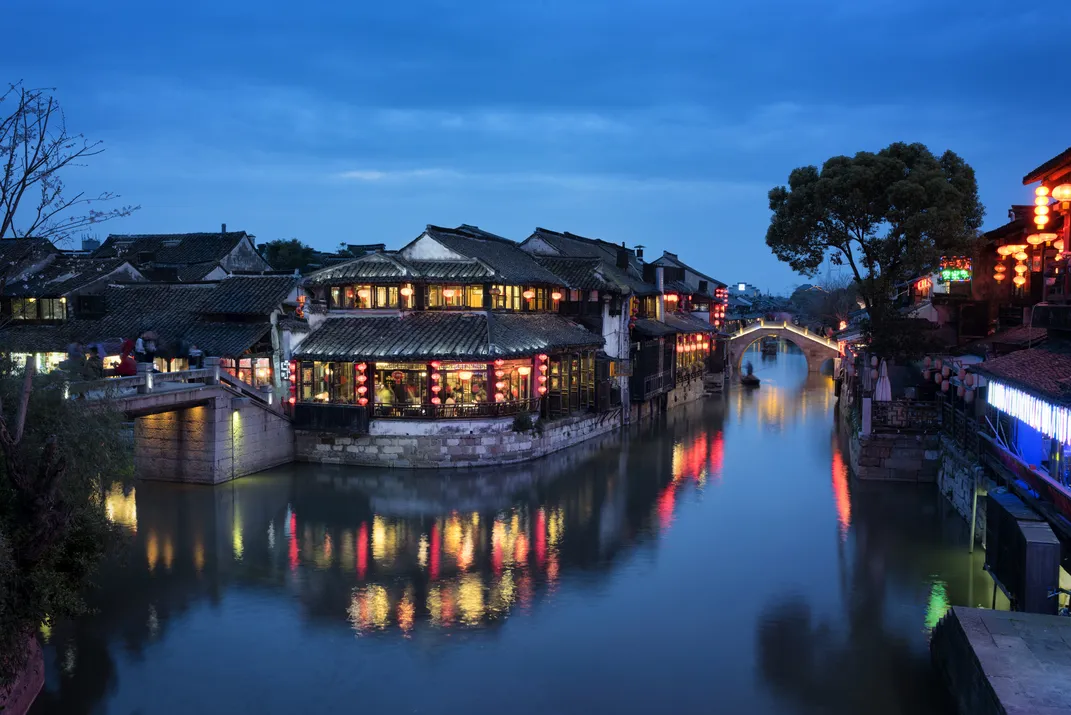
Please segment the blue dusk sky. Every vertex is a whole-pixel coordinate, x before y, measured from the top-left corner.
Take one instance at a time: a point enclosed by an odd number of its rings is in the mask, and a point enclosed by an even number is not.
[[[992,0],[770,0],[759,2],[596,0],[350,2],[221,0],[172,3],[120,0],[7,0],[3,79],[56,88],[71,129],[104,141],[108,151],[66,177],[77,188],[114,191],[143,208],[133,216],[101,227],[103,234],[243,229],[265,240],[294,237],[326,250],[343,243],[383,242],[395,249],[419,235],[424,225],[469,223],[520,241],[537,225],[647,247],[649,258],[666,249],[725,282],[747,281],[777,293],[805,281],[773,258],[763,241],[769,218],[766,194],[795,167],[907,140],[957,152],[976,168],[988,228],[1004,223],[1008,206],[1031,199],[1020,177],[1071,143],[1059,120],[1070,108],[1056,61],[1071,23],[1069,6]]]

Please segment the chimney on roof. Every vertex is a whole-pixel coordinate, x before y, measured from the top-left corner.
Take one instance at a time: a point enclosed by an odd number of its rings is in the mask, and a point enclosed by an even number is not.
[[[622,245],[617,251],[616,265],[618,269],[627,270],[629,266],[629,254],[627,249]]]
[[[221,234],[226,234],[227,232],[227,227],[226,223],[222,223],[221,228]]]
[[[637,258],[642,259],[643,257],[643,251],[645,247],[642,245],[636,245],[635,250]]]

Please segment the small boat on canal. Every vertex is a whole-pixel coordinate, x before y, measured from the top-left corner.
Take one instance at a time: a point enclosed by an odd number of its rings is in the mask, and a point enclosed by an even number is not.
[[[753,374],[753,367],[749,361],[746,366],[744,375],[740,379],[740,384],[745,387],[752,388],[756,388],[760,386],[760,379]]]

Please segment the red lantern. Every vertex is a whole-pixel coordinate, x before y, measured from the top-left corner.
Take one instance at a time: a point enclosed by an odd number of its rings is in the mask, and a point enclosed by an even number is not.
[[[433,397],[431,400],[432,404],[437,405],[441,404],[441,399],[438,397]]]
[[[368,404],[368,399],[364,397],[362,397],[358,399],[358,404],[362,406],[364,406]]]
[[[367,368],[367,364],[363,362],[357,365],[357,369],[362,372],[364,372]]]

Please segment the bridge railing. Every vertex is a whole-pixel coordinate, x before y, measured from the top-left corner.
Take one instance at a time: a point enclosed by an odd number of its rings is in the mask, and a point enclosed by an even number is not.
[[[765,330],[783,330],[821,344],[833,350],[839,351],[839,344],[819,334],[810,332],[806,327],[800,328],[786,321],[767,321],[761,318],[757,323],[740,330],[731,339],[743,337],[749,334]]]
[[[205,358],[206,367],[169,372],[155,372],[151,363],[138,363],[138,375],[68,383],[67,396],[75,398],[99,399],[105,397],[128,397],[181,390],[198,383],[206,385],[219,384],[241,397],[247,397],[260,403],[279,409],[275,402],[270,386],[260,389],[244,382],[222,369],[218,358]]]
[[[156,373],[145,370],[134,376],[106,378],[97,380],[73,382],[68,384],[67,391],[69,397],[85,396],[90,397],[123,392],[132,389],[138,394],[144,394],[156,391],[164,391],[164,386],[177,383],[211,383],[215,371],[208,368],[202,368],[164,373]]]

